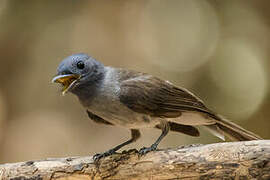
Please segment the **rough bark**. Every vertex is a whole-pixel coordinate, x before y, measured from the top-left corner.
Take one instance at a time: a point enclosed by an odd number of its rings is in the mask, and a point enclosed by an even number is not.
[[[6,164],[0,165],[0,179],[32,179],[77,179],[81,180],[88,179],[266,179],[270,179],[270,140],[262,140],[258,141],[234,142],[203,145],[193,145],[157,151],[149,153],[144,156],[140,157],[136,150],[132,150],[118,154],[113,155],[105,158],[96,163],[93,162],[92,157],[74,157],[51,159]]]

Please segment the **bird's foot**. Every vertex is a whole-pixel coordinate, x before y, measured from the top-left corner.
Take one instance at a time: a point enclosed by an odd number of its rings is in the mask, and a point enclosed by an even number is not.
[[[93,160],[96,161],[100,160],[100,159],[111,155],[116,153],[117,152],[113,149],[111,149],[105,152],[100,154],[96,154],[93,156]]]
[[[142,155],[144,155],[148,153],[148,152],[155,151],[157,149],[157,145],[154,144],[152,145],[151,146],[147,148],[148,147],[144,147],[139,150],[139,154]]]

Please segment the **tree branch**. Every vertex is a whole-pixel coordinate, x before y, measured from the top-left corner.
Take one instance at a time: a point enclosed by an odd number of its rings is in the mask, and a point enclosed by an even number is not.
[[[174,179],[253,179],[270,179],[270,140],[262,140],[258,141],[234,142],[203,145],[194,145],[157,151],[149,153],[144,156],[140,157],[136,150],[132,150],[118,154],[102,159],[96,163],[93,162],[92,157],[80,157],[62,158],[6,164],[0,165],[0,179],[32,179],[86,179]]]

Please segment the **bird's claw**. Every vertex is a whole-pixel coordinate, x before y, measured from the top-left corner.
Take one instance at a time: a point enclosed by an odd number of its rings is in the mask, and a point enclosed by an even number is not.
[[[154,151],[158,148],[157,147],[156,145],[153,145],[149,147],[147,148],[148,147],[144,147],[139,150],[139,154],[142,155],[144,155],[148,153],[149,152]]]
[[[96,161],[97,161],[102,158],[109,156],[116,153],[117,152],[113,149],[109,150],[105,152],[100,154],[96,154],[93,156],[93,160]]]

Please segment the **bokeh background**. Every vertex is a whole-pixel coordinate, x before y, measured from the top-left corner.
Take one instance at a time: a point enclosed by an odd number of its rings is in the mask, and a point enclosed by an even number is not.
[[[257,1],[245,0],[230,0],[226,1],[208,0],[165,0],[129,1],[125,0],[109,1],[104,0],[94,1],[61,0],[57,1],[17,0],[0,0],[0,159],[0,163],[39,159],[50,157],[56,157],[88,155],[104,151],[128,139],[130,134],[128,130],[117,127],[109,127],[97,124],[89,120],[85,111],[78,102],[77,98],[70,94],[64,97],[60,96],[60,88],[56,85],[49,82],[55,74],[58,63],[65,57],[75,53],[86,52],[107,65],[132,69],[149,73],[187,88],[202,98],[209,107],[247,129],[252,131],[265,138],[270,138],[270,99],[269,86],[270,64],[270,2],[266,0]],[[216,138],[202,130],[200,139],[172,132],[161,142],[160,148],[175,147],[185,144],[198,143],[208,143],[221,142]],[[144,129],[142,138],[136,143],[125,148],[137,148],[150,145],[160,134],[159,130]]]

